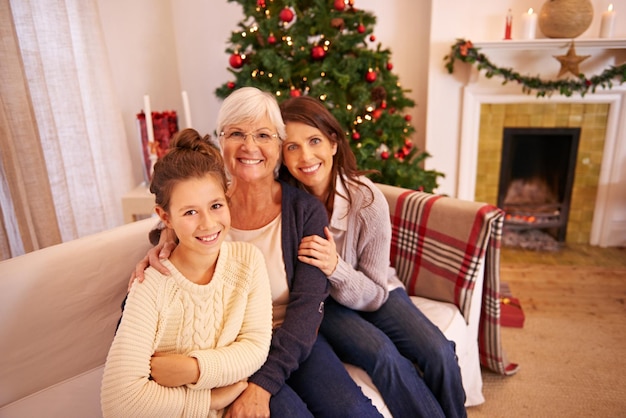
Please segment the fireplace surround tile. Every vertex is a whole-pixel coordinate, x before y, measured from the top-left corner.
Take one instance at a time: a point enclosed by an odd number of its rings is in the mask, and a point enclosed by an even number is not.
[[[580,127],[581,131],[567,231],[566,243],[589,243],[604,147],[609,109],[609,104],[599,103],[526,103],[491,104],[483,103],[480,107],[480,117],[475,195],[476,200],[496,204],[501,160],[503,129],[507,127]]]

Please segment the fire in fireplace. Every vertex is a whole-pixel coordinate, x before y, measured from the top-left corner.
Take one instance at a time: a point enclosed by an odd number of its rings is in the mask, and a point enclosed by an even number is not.
[[[513,230],[539,229],[543,230],[560,242],[565,241],[576,163],[581,128],[504,128],[502,154],[498,193],[498,206],[505,211],[504,229]]]

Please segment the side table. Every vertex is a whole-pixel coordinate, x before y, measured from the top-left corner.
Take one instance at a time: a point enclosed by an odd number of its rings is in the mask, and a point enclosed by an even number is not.
[[[155,214],[154,210],[155,202],[154,195],[149,190],[145,182],[144,182],[126,194],[122,198],[122,205],[124,221],[125,223],[129,223],[150,217]]]

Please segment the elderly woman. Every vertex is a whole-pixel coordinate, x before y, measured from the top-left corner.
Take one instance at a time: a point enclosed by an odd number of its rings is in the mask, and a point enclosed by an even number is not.
[[[381,416],[349,376],[335,353],[318,331],[324,312],[324,303],[329,291],[328,282],[323,272],[316,267],[298,260],[298,247],[303,237],[314,235],[323,236],[323,230],[328,221],[323,205],[313,196],[276,179],[281,160],[282,140],[285,136],[285,129],[278,104],[272,95],[251,87],[245,87],[235,91],[224,101],[217,118],[217,130],[226,168],[231,178],[228,195],[231,203],[231,223],[230,240],[251,242],[260,248],[265,257],[270,279],[273,303],[273,334],[268,358],[262,367],[248,379],[248,386],[227,412],[226,416],[243,417],[305,417],[315,416],[358,417]],[[163,272],[168,271],[159,263],[158,258],[167,256],[173,244],[172,234],[162,234],[161,242],[169,242],[155,247],[137,267],[135,274],[141,277],[149,257],[151,265]],[[156,367],[175,368],[175,364],[167,362],[167,356],[159,355]],[[203,373],[201,366],[194,365],[199,373]],[[191,372],[189,378],[196,378]]]

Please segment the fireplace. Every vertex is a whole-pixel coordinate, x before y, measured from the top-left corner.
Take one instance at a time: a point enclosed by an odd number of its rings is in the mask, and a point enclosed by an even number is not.
[[[505,211],[504,229],[518,231],[538,229],[546,232],[559,242],[565,241],[570,210],[581,128],[504,128],[497,200],[497,205]]]

